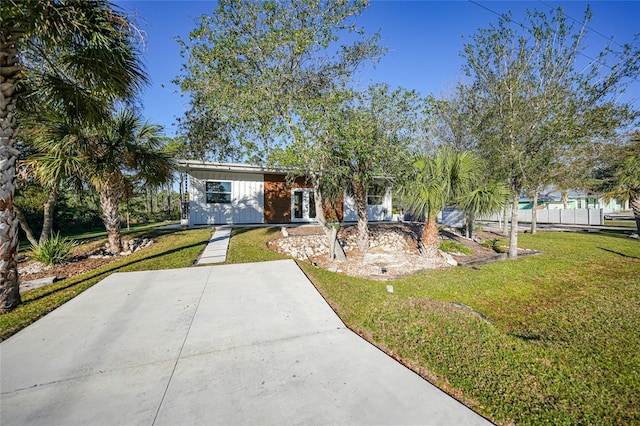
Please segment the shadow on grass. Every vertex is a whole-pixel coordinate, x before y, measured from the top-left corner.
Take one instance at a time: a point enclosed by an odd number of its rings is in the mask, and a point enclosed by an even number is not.
[[[81,279],[77,281],[73,281],[75,277],[67,278],[73,282],[56,288],[35,297],[23,301],[22,305],[28,305],[28,304],[45,298],[60,292],[77,286],[91,279],[105,277],[113,273],[121,271],[124,268],[140,263],[175,253],[180,251],[198,246],[205,246],[207,242],[201,243],[195,243],[185,246],[176,247],[170,250],[143,257],[131,261],[116,265],[107,265],[108,269],[102,270],[97,270],[89,275],[85,276]]]
[[[270,227],[259,228],[253,227],[249,227],[233,228],[232,232],[232,236],[236,235],[240,235],[254,230],[257,229],[264,229],[268,235],[275,234],[280,232],[279,228],[274,226],[270,226]]]
[[[611,253],[619,255],[626,258],[636,259],[640,259],[640,257],[628,255],[620,252],[608,249],[601,247],[597,247],[598,249]]]

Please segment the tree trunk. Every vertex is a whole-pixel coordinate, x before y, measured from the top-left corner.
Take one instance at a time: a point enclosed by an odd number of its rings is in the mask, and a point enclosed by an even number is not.
[[[369,248],[368,216],[367,214],[366,189],[358,182],[352,182],[353,190],[353,194],[356,207],[357,217],[357,221],[358,237],[357,241],[359,250],[365,255]]]
[[[509,203],[507,199],[504,204],[503,213],[502,235],[507,236],[508,234],[508,226],[509,222],[508,217],[508,213]]]
[[[530,231],[533,235],[537,233],[537,211],[538,193],[534,191],[533,198],[532,202],[533,200],[532,214]]]
[[[346,260],[346,255],[337,238],[337,228],[333,225],[328,224],[324,216],[322,193],[319,188],[318,177],[312,174],[312,182],[314,189],[314,200],[316,208],[316,220],[322,227],[327,238],[327,242],[329,249],[329,261],[337,260],[342,261]]]
[[[473,233],[474,217],[473,213],[471,213],[468,215],[467,230],[467,238],[472,239],[473,237]]]
[[[118,192],[107,185],[99,191],[99,193],[101,206],[103,214],[103,222],[107,232],[109,244],[109,250],[113,253],[118,253],[122,251],[121,230],[121,225],[119,211],[119,201]]]
[[[427,257],[435,257],[438,251],[439,243],[439,234],[436,222],[436,217],[435,216],[426,218],[425,222],[423,226],[421,237],[421,242],[422,254]]]
[[[171,220],[171,188],[172,182],[167,184],[167,220]]]
[[[94,207],[97,209],[99,208],[99,205],[96,199],[96,193],[94,188],[90,186],[89,186],[88,190],[89,192],[89,196]]]
[[[53,226],[55,207],[57,199],[58,190],[57,186],[50,189],[49,197],[47,201],[44,205],[44,209],[43,226],[38,243],[40,245],[44,244],[49,238],[52,232]]]
[[[637,230],[638,235],[640,235],[640,192],[636,192],[632,198],[629,201],[630,206],[633,212]]]
[[[19,221],[14,209],[14,200],[16,181],[16,163],[19,153],[15,146],[16,127],[15,108],[18,95],[16,84],[20,77],[21,68],[18,59],[18,54],[14,40],[5,36],[6,32],[1,30],[0,48],[0,160],[2,164],[0,170],[0,313],[8,312],[16,308],[21,302],[17,263]]]
[[[38,246],[38,241],[35,236],[22,211],[18,207],[14,205],[14,210],[18,218],[20,225],[25,233],[26,237],[33,246]]]
[[[518,229],[518,206],[519,200],[520,190],[514,188],[513,197],[513,201],[511,219],[510,238],[510,242],[508,254],[508,259],[517,259],[518,255],[517,249]]]
[[[563,208],[566,209],[568,208],[568,202],[569,194],[569,190],[563,190],[561,194],[561,200],[563,204]]]

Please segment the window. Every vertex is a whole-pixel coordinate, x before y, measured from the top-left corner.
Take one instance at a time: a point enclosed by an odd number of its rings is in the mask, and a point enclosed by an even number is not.
[[[213,203],[222,204],[227,204],[231,203],[231,182],[211,181],[206,182],[206,200],[207,204]]]
[[[369,189],[367,196],[367,205],[382,205],[384,196],[386,189],[383,185],[372,185]]]

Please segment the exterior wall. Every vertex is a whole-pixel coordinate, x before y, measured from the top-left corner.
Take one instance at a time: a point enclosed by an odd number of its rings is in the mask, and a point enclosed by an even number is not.
[[[264,174],[264,215],[265,223],[292,223],[291,212],[291,194],[292,186],[286,182],[286,175],[276,174]],[[328,220],[336,220],[341,221],[343,212],[341,199],[334,207],[328,203],[324,203],[323,213]],[[311,188],[312,186],[306,182],[304,178],[298,177],[293,184],[293,188]]]
[[[208,171],[190,170],[191,182],[190,189],[189,225],[206,224],[239,224],[264,223],[264,189],[263,174]],[[206,181],[226,181],[231,182],[231,204],[206,204]]]
[[[367,209],[368,221],[390,221],[392,217],[392,199],[391,188],[387,186],[381,205],[368,205]],[[354,199],[346,194],[345,196],[343,205],[344,219],[345,222],[353,222],[357,221],[357,214]]]
[[[287,183],[285,173],[266,173],[262,170],[251,170],[252,165],[238,170],[243,165],[223,164],[217,167],[211,163],[203,163],[204,167],[189,167],[187,171],[190,180],[189,191],[189,225],[244,224],[271,223],[292,223],[292,189],[312,188],[303,178],[297,178],[292,185]],[[323,208],[325,218],[329,221],[357,221],[353,200],[346,196],[333,204],[325,202]],[[392,209],[391,189],[387,188],[380,205],[368,205],[369,221],[390,221]],[[230,182],[230,192],[213,192],[214,199],[223,199],[230,196],[230,203],[207,203],[207,183],[212,181]],[[315,221],[307,217],[305,212],[305,217],[294,221]],[[311,199],[305,195],[305,205]]]
[[[265,223],[291,223],[291,187],[287,183],[284,175],[272,174],[264,174],[264,183]],[[303,187],[304,183],[301,179],[297,179],[295,183],[295,187]]]

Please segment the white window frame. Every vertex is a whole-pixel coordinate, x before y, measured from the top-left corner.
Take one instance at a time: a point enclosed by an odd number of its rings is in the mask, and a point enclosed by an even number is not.
[[[223,180],[207,180],[205,183],[205,204],[232,204],[232,182]],[[219,201],[211,200],[210,202],[209,194],[221,194],[228,195],[228,201]],[[216,185],[220,188],[227,189],[223,186],[228,183],[228,191],[220,191],[210,190],[209,186],[212,185],[212,186]]]

